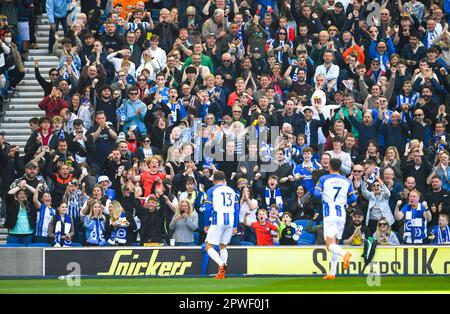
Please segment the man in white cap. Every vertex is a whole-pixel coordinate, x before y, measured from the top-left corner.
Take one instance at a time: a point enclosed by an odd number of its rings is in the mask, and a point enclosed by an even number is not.
[[[110,188],[112,184],[113,183],[109,180],[108,176],[102,175],[104,176],[99,176],[97,183],[100,185],[105,193],[111,201],[115,200],[115,190],[111,189]]]

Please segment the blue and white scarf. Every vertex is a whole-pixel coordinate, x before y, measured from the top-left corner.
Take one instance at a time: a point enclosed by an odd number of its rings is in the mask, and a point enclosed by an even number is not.
[[[56,212],[54,208],[48,207],[44,204],[42,204],[40,209],[39,212],[36,227],[36,231],[35,235],[39,237],[47,237],[48,235],[48,227],[51,220],[55,214],[55,212]]]
[[[80,75],[79,70],[78,70],[76,65],[75,62],[73,62],[69,65],[71,69],[74,76],[78,79],[79,79]],[[67,68],[63,68],[65,69],[63,74],[62,76],[65,80],[69,80],[70,76],[69,72]]]
[[[94,227],[92,229],[88,229],[86,233],[87,233],[87,238],[86,242],[96,245],[103,246],[107,244],[105,240],[105,225],[104,227],[105,222],[99,218],[93,218],[90,222],[90,227]]]
[[[128,227],[112,227],[114,229],[112,229],[110,237],[107,242],[111,245],[125,245],[127,241],[128,229]],[[120,216],[119,220],[126,220],[126,213],[122,212]],[[110,221],[111,227],[112,225],[112,220],[110,220]]]
[[[81,205],[80,207],[80,197],[81,191],[77,190],[74,195],[69,194],[69,196],[67,200],[68,210],[69,215],[76,221],[80,219],[81,215],[80,214]]]
[[[445,230],[442,230],[440,226],[435,226],[431,233],[434,235],[435,235],[435,242],[434,244],[438,245],[442,245],[445,243],[449,243],[450,241],[450,227],[448,226],[446,226]]]
[[[184,107],[180,99],[177,100],[177,102],[173,103],[170,102],[170,101],[166,104],[168,105],[171,112],[171,121],[170,121],[172,125],[176,122],[177,122],[177,108],[176,110],[177,103],[180,107],[180,119],[182,119],[186,117],[186,112]]]
[[[65,216],[64,226],[63,228],[63,223],[61,217],[61,215],[58,215],[58,221],[56,222],[55,229],[55,243],[54,247],[61,247],[61,246],[65,247],[72,246],[72,241],[70,240],[63,240],[62,242],[61,236],[69,234],[72,226],[70,216],[66,213]]]
[[[414,109],[420,96],[419,93],[416,93],[412,92],[411,95],[407,96],[406,96],[402,94],[397,96],[397,109],[402,107],[405,104],[410,104],[412,109]],[[406,122],[405,114],[402,110],[402,121],[405,122]],[[409,112],[409,113],[412,118],[412,111]]]
[[[283,200],[281,194],[281,192],[279,188],[274,188],[276,189],[272,191],[269,187],[265,187],[265,199],[267,210],[270,211],[270,205],[274,203],[278,205],[279,207],[279,213],[281,214],[283,211],[284,206],[283,204]],[[271,201],[274,200],[274,202]]]
[[[413,209],[409,204],[404,206],[402,210],[405,216],[404,230],[403,243],[412,244],[422,244],[424,239],[426,238],[427,230],[426,226],[427,224],[426,220],[423,217],[423,213],[426,211],[422,204],[419,204],[417,208]]]

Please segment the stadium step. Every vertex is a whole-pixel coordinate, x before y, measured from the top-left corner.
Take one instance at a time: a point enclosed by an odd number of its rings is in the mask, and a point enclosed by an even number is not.
[[[40,62],[39,69],[42,76],[45,80],[49,81],[49,77],[48,73],[51,68],[57,67],[58,59],[55,55],[49,55],[48,50],[49,32],[50,26],[48,22],[47,14],[43,14],[42,16],[37,18],[37,42],[38,48],[29,50],[29,56],[27,61],[24,61],[25,70],[25,76],[23,81],[17,86],[18,92],[10,100],[5,103],[5,110],[4,115],[0,121],[0,129],[5,135],[7,141],[13,145],[19,145],[22,153],[31,132],[28,123],[29,119],[33,117],[41,117],[46,113],[38,107],[39,102],[43,99],[44,95],[43,89],[36,80],[34,72],[34,58],[39,58]],[[61,41],[64,35],[61,26],[58,33]],[[0,244],[2,239],[0,238]]]
[[[28,98],[24,99],[18,98],[13,98],[10,100],[10,104],[35,104],[37,107],[37,104],[41,101],[43,97],[39,97],[41,98]]]
[[[34,91],[36,92],[30,91],[24,91],[20,89],[17,89],[20,91],[13,97],[21,99],[26,98],[38,98],[42,99],[44,96],[44,95],[43,91]]]
[[[45,115],[45,112],[40,110],[25,110],[15,109],[13,110],[9,110],[5,111],[5,115],[8,117],[5,119],[12,119],[16,117],[27,117],[28,120],[31,117],[37,116],[41,116]]]
[[[10,105],[9,108],[11,110],[23,111],[23,110],[27,111],[31,111],[40,110],[39,106],[38,108],[38,103],[34,104],[29,104],[25,105],[17,104]],[[31,116],[30,117],[31,119]]]
[[[43,96],[43,91],[41,86],[39,85],[35,86],[37,85],[24,84],[20,84],[22,85],[18,85],[17,89],[21,92],[25,92],[25,91],[29,92],[33,91],[34,92],[40,92]]]

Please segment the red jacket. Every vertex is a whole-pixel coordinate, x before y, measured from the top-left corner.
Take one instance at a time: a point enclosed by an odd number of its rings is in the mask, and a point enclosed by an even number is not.
[[[40,108],[46,112],[46,116],[53,117],[53,116],[60,115],[60,111],[64,108],[69,108],[69,104],[63,99],[54,99],[49,97],[51,96],[45,96],[41,102],[39,104],[39,108]]]

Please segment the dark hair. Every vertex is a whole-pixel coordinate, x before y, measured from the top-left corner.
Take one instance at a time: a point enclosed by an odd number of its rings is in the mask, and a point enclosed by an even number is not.
[[[213,175],[213,180],[216,181],[225,181],[226,177],[224,172],[220,171],[216,171]]]
[[[330,169],[335,170],[333,171],[338,171],[340,170],[342,165],[342,161],[340,159],[336,158],[331,158],[329,165],[330,165]]]
[[[75,119],[73,123],[73,126],[83,126],[83,121],[80,119]]]
[[[41,124],[46,121],[49,121],[47,122],[51,123],[51,121],[50,117],[46,116],[42,117],[39,119],[39,124]]]
[[[40,123],[40,119],[36,117],[31,118],[28,122],[30,124],[38,124]]]
[[[53,67],[53,68],[50,69],[48,73],[49,73],[50,77],[51,75],[51,73],[56,71],[56,73],[57,71],[59,75],[59,73],[58,69]]]

